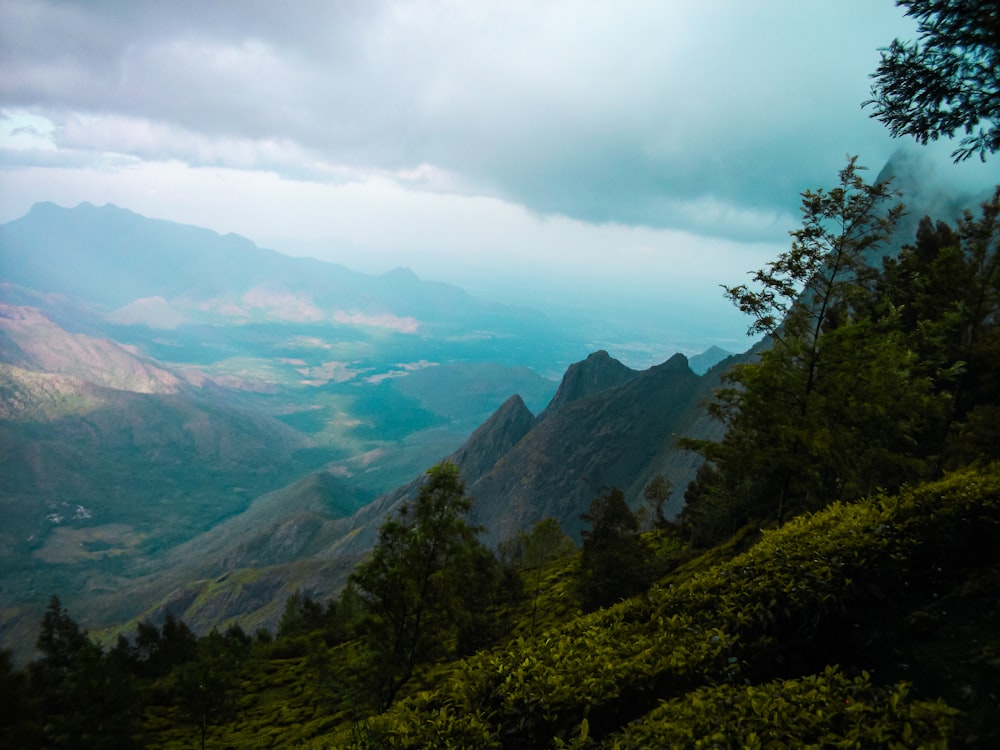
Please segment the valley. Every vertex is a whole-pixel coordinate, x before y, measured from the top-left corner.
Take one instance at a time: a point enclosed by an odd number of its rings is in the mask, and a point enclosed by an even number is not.
[[[65,209],[45,203],[0,230],[0,454],[3,569],[0,585],[6,604],[0,624],[0,642],[23,659],[32,655],[31,633],[49,594],[58,593],[95,633],[113,635],[131,622],[169,609],[201,631],[237,618],[273,628],[280,604],[294,589],[332,596],[371,540],[378,523],[427,467],[460,450],[473,433],[516,393],[528,424],[549,411],[564,369],[588,353],[585,333],[546,319],[544,311],[481,302],[454,287],[421,280],[404,269],[375,277],[259,249],[243,239],[142,217],[112,206]],[[503,454],[492,437],[476,461],[463,461],[471,479],[482,479],[483,520],[492,524],[496,493],[513,480],[486,477]],[[599,380],[565,390],[555,403],[569,402],[632,378],[637,372],[617,363],[626,379],[602,381],[598,373],[613,361],[605,354],[584,368]],[[257,597],[220,607],[248,578],[259,580]],[[578,525],[574,501],[560,514],[571,530]],[[727,353],[717,348],[707,354],[705,369]],[[516,526],[497,524],[498,533],[515,533]],[[508,516],[526,521],[524,509]]]

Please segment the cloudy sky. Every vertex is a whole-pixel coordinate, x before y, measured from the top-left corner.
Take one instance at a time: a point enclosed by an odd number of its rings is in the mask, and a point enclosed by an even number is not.
[[[896,37],[913,38],[914,26],[890,0],[624,0],[344,2],[333,0],[270,2],[250,0],[0,0],[0,223],[20,216],[36,201],[112,203],[149,215],[242,234],[267,247],[331,259],[371,272],[406,264],[422,276],[483,288],[486,279],[529,287],[557,276],[567,289],[602,283],[624,294],[710,294],[774,256],[796,224],[799,192],[830,183],[850,152],[876,172],[899,145],[862,109],[880,48]],[[926,152],[948,176],[988,184],[996,165],[951,167],[945,143]]]

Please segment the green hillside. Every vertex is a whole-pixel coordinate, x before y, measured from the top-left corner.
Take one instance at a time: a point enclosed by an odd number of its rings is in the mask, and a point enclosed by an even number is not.
[[[943,480],[798,517],[778,529],[745,534],[690,560],[655,582],[645,594],[588,614],[581,614],[573,593],[579,553],[563,554],[547,564],[539,580],[541,618],[531,627],[532,598],[523,597],[499,614],[510,621],[498,641],[465,658],[423,664],[387,711],[371,713],[361,678],[366,656],[363,639],[351,638],[328,646],[335,628],[328,617],[319,629],[283,625],[289,631],[276,639],[251,639],[233,631],[201,639],[219,649],[207,662],[216,676],[229,674],[225,702],[213,711],[206,732],[206,747],[520,748],[771,747],[990,747],[999,737],[995,723],[1000,657],[1000,466],[954,473]],[[200,658],[161,673],[134,677],[141,703],[134,729],[140,746],[155,748],[197,747],[200,731],[182,692]],[[649,548],[659,548],[672,531],[649,532],[642,538]],[[534,570],[520,569],[527,590],[535,583]],[[6,737],[26,730],[10,716]],[[4,674],[7,689],[19,675]]]

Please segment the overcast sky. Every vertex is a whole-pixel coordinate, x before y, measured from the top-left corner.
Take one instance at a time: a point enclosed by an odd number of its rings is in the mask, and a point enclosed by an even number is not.
[[[403,2],[138,0],[0,1],[0,222],[21,216],[35,201],[114,203],[147,215],[240,233],[265,246],[332,259],[369,272],[407,264],[420,275],[474,286],[486,277],[599,280],[620,290],[650,286],[714,290],[774,256],[797,223],[799,192],[831,183],[850,152],[876,172],[900,143],[859,107],[867,96],[879,49],[896,37],[912,39],[915,27],[890,0],[620,0]],[[945,143],[927,151],[948,177],[988,184],[997,165],[951,167]]]

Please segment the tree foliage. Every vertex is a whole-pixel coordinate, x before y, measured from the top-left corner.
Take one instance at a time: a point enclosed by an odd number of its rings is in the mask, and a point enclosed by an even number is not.
[[[710,461],[688,489],[681,519],[694,542],[716,542],[750,519],[774,518],[780,523],[790,514],[813,510],[835,500],[858,498],[880,488],[938,476],[943,468],[995,455],[1000,356],[997,194],[983,205],[979,219],[968,212],[954,228],[925,219],[913,245],[904,248],[898,258],[886,258],[880,271],[875,264],[901,210],[890,206],[888,185],[863,183],[852,158],[833,191],[803,194],[803,228],[793,233],[792,248],[754,276],[755,285],[727,288],[730,299],[753,318],[749,331],[767,334],[767,347],[756,361],[729,372],[708,410],[727,426],[722,441],[681,441]]]
[[[905,246],[897,258],[886,259],[879,290],[899,312],[899,326],[912,350],[916,351],[919,371],[934,380],[936,391],[950,395],[945,416],[921,435],[918,454],[944,468],[960,466],[974,459],[985,460],[1000,457],[997,405],[1000,401],[1000,254],[997,247],[1000,240],[1000,188],[982,206],[978,217],[968,210],[953,228],[925,217],[920,224],[914,245]]]
[[[662,530],[671,525],[665,514],[664,508],[672,493],[673,489],[672,483],[663,476],[658,474],[644,487],[643,494],[645,505],[641,510],[647,517],[651,515],[649,522],[653,528]]]
[[[380,527],[378,540],[370,558],[353,573],[350,580],[363,597],[370,616],[368,626],[378,701],[388,706],[419,662],[443,655],[460,642],[467,642],[475,633],[492,587],[493,557],[477,538],[482,529],[470,525],[466,518],[472,504],[456,466],[446,463],[431,468],[413,506],[406,504]]]
[[[223,635],[214,630],[207,636],[198,640],[195,658],[185,662],[171,672],[170,681],[175,701],[182,713],[198,730],[202,750],[204,750],[209,730],[212,725],[230,720],[235,717],[237,708],[236,697],[239,668],[249,652],[250,640],[239,626],[232,626]]]
[[[37,642],[40,657],[29,666],[28,677],[35,704],[29,707],[37,719],[35,740],[39,746],[55,748],[134,748],[139,705],[131,675],[92,641],[70,616],[56,596],[52,596],[44,616]],[[21,726],[32,726],[30,720]]]
[[[578,591],[583,610],[593,610],[631,596],[645,589],[648,584],[648,553],[639,534],[639,524],[636,515],[630,510],[620,489],[613,488],[604,495],[596,498],[591,502],[588,513],[580,517],[591,525],[582,532],[582,548],[579,569]]]
[[[897,4],[906,8],[906,15],[918,21],[918,41],[910,43],[895,40],[882,52],[880,65],[873,76],[872,98],[864,106],[874,105],[873,116],[886,125],[893,136],[911,135],[921,144],[960,132],[966,133],[951,156],[959,162],[977,153],[983,161],[987,152],[995,153],[1000,147],[1000,3],[995,0],[897,0]]]
[[[701,487],[691,492],[681,519],[689,524],[694,518],[724,534],[749,517],[775,517],[780,522],[790,513],[814,509],[831,500],[861,495],[877,487],[899,443],[913,439],[913,422],[928,408],[927,382],[909,377],[912,356],[904,339],[892,330],[891,318],[873,317],[873,292],[877,275],[868,262],[885,246],[902,212],[887,182],[865,183],[854,157],[839,174],[837,187],[802,194],[802,227],[792,233],[791,248],[754,275],[752,284],[724,288],[729,299],[752,318],[750,334],[765,334],[768,346],[757,361],[730,370],[708,411],[728,428],[722,441],[682,441],[681,445],[701,452],[713,465],[700,475]],[[910,473],[905,465],[894,468],[904,479]]]

